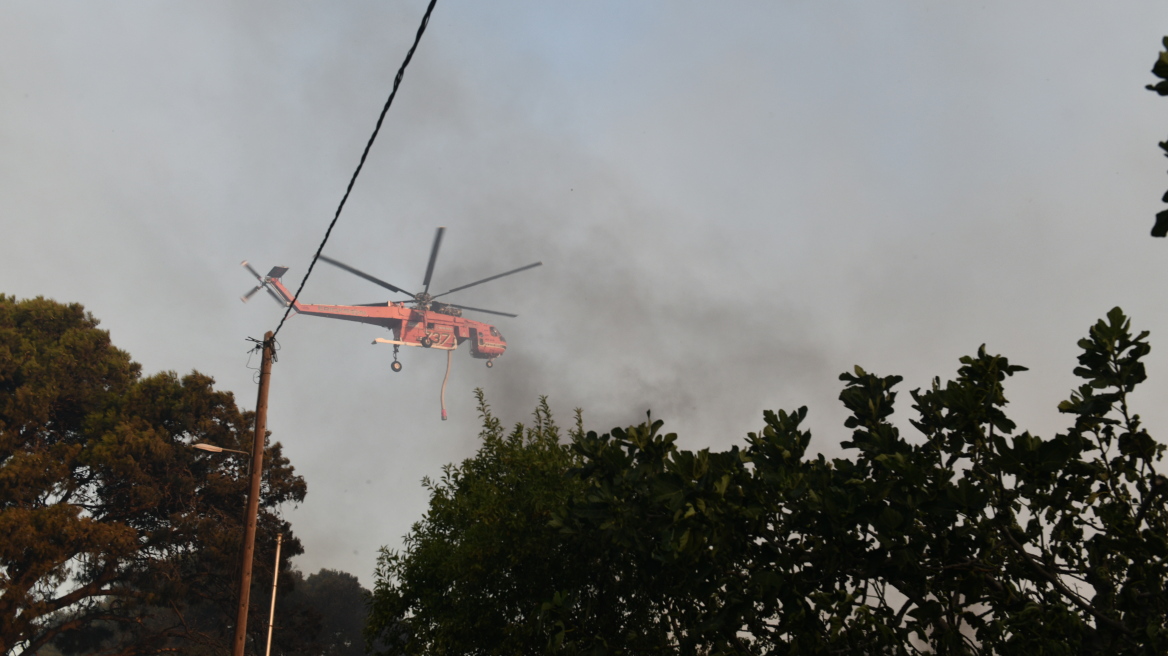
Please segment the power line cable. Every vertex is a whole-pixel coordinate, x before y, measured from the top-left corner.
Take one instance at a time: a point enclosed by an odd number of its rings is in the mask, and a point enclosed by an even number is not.
[[[273,334],[273,339],[286,321],[295,302],[301,293],[343,209],[358,176],[361,171],[372,146],[380,130],[385,117],[394,99],[404,74],[406,68],[410,62],[425,30],[437,0],[430,1],[416,34],[415,39],[397,73],[392,88],[350,181],[324,236],[293,298],[292,302],[288,306],[279,324]]]

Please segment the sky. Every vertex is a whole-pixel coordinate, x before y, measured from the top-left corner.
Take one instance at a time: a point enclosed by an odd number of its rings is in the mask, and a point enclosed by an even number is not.
[[[478,442],[475,387],[507,425],[527,420],[542,394],[564,425],[579,406],[591,431],[638,423],[650,409],[686,448],[728,449],[762,426],[762,410],[809,406],[813,450],[837,457],[846,438],[838,374],[855,366],[905,377],[896,421],[911,435],[908,391],[954,373],[960,357],[985,347],[1029,368],[1006,387],[1020,427],[1047,436],[1068,425],[1055,409],[1073,386],[1077,339],[1114,305],[1151,336],[1150,378],[1135,404],[1155,436],[1168,433],[1168,368],[1167,242],[1147,236],[1168,181],[1158,142],[1168,137],[1168,101],[1144,89],[1168,22],[1164,3],[1014,2],[546,2],[441,0],[325,253],[407,289],[420,287],[435,228],[447,226],[433,287],[445,289],[538,260],[545,266],[449,296],[450,301],[519,314],[515,319],[478,315],[501,329],[510,346],[492,369],[456,351],[446,396],[450,421],[439,420],[443,353],[404,348],[402,373],[391,372],[392,347],[370,343],[385,330],[313,317],[292,317],[280,332],[268,425],[309,487],[305,503],[283,509],[307,551],[295,561],[302,570],[341,569],[371,585],[378,548],[395,548],[428,504],[420,479],[473,455]],[[248,339],[275,327],[282,310],[263,296],[239,303],[254,281],[238,264],[290,267],[284,280],[298,286],[346,186],[425,9],[423,2],[0,2],[0,293],[82,303],[147,371],[205,372],[249,410],[256,402]],[[301,297],[315,304],[389,301],[385,289],[321,264]]]

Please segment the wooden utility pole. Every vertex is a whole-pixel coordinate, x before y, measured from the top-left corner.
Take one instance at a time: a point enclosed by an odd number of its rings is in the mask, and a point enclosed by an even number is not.
[[[262,346],[262,357],[256,413],[250,476],[250,486],[246,516],[246,526],[241,558],[239,600],[233,647],[233,656],[244,656],[246,644],[246,633],[256,529],[263,465],[263,456],[266,433],[266,421],[270,375],[274,352],[274,333],[269,331],[265,334]]]

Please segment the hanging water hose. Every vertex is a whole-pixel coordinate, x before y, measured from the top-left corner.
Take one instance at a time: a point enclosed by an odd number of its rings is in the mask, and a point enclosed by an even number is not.
[[[441,415],[443,421],[447,420],[447,413],[445,407],[444,399],[446,386],[450,371],[453,349],[447,350],[447,362],[446,371],[441,388],[440,398],[441,408]]]

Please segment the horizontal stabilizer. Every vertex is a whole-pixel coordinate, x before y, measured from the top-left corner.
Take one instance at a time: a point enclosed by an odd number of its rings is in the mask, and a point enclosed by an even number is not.
[[[274,279],[280,279],[289,269],[286,267],[277,266],[272,268],[267,277]]]

